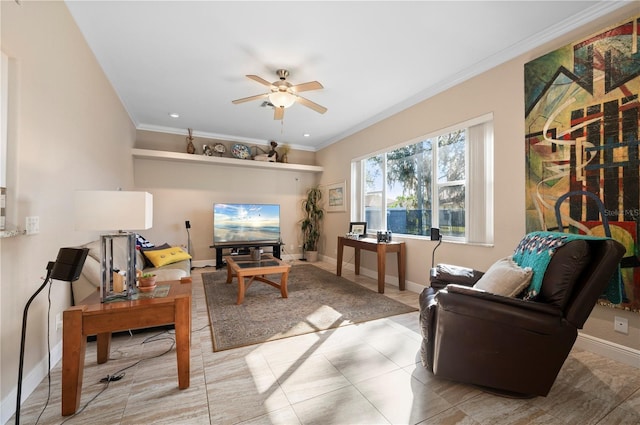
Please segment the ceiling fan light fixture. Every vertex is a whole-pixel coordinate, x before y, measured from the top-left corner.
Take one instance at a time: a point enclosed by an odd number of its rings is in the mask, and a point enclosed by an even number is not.
[[[295,96],[285,91],[278,91],[270,93],[268,97],[270,102],[277,107],[287,108],[293,105],[296,100]]]

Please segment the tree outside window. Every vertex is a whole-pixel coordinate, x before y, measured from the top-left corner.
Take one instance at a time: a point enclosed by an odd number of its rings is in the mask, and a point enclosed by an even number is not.
[[[464,239],[468,236],[468,224],[469,187],[476,189],[475,183],[471,187],[468,179],[470,166],[481,170],[486,168],[485,160],[473,164],[469,163],[470,130],[473,129],[473,140],[477,147],[492,146],[492,131],[485,131],[492,128],[491,118],[483,118],[468,126],[461,126],[389,151],[358,160],[361,172],[360,182],[364,199],[360,202],[364,209],[357,218],[366,221],[369,230],[388,230],[398,234],[429,236],[432,227],[438,227],[445,237]],[[482,220],[488,214],[486,208],[478,216]]]

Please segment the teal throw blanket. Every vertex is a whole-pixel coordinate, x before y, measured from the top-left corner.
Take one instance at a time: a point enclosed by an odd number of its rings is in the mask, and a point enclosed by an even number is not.
[[[576,240],[601,240],[610,238],[597,237],[585,235],[556,232],[539,231],[527,234],[520,242],[513,255],[513,260],[521,267],[531,267],[533,271],[532,279],[525,296],[525,299],[534,299],[540,292],[543,278],[547,267],[550,262],[553,255],[558,248],[571,241]],[[604,296],[613,303],[618,305],[622,300],[622,288],[621,275],[618,268],[606,290]]]

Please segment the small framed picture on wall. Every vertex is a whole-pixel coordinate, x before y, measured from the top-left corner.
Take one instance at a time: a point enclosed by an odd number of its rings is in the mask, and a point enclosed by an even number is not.
[[[326,208],[327,212],[342,212],[346,211],[346,198],[345,200],[346,192],[346,182],[340,182],[339,183],[331,184],[326,186],[327,196],[327,204]]]

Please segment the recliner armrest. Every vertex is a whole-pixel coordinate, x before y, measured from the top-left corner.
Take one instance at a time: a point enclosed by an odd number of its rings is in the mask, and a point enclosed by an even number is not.
[[[504,304],[531,311],[539,312],[553,316],[562,316],[562,312],[558,307],[548,304],[531,301],[527,301],[517,298],[503,296],[490,293],[481,289],[454,284],[450,284],[443,290],[449,293],[461,294],[475,297],[482,300]]]
[[[438,264],[435,269],[436,275],[430,277],[430,286],[436,289],[440,289],[443,288],[449,284],[455,284],[467,286],[472,286],[483,276],[483,272],[470,268],[447,264]]]
[[[439,291],[436,297],[439,311],[438,315],[457,316],[466,322],[468,330],[483,326],[479,323],[492,323],[496,326],[516,329],[520,332],[534,332],[540,334],[556,334],[560,328],[565,328],[561,324],[564,320],[561,310],[557,307],[550,305],[501,296],[475,289],[453,285],[449,285],[444,289]]]

